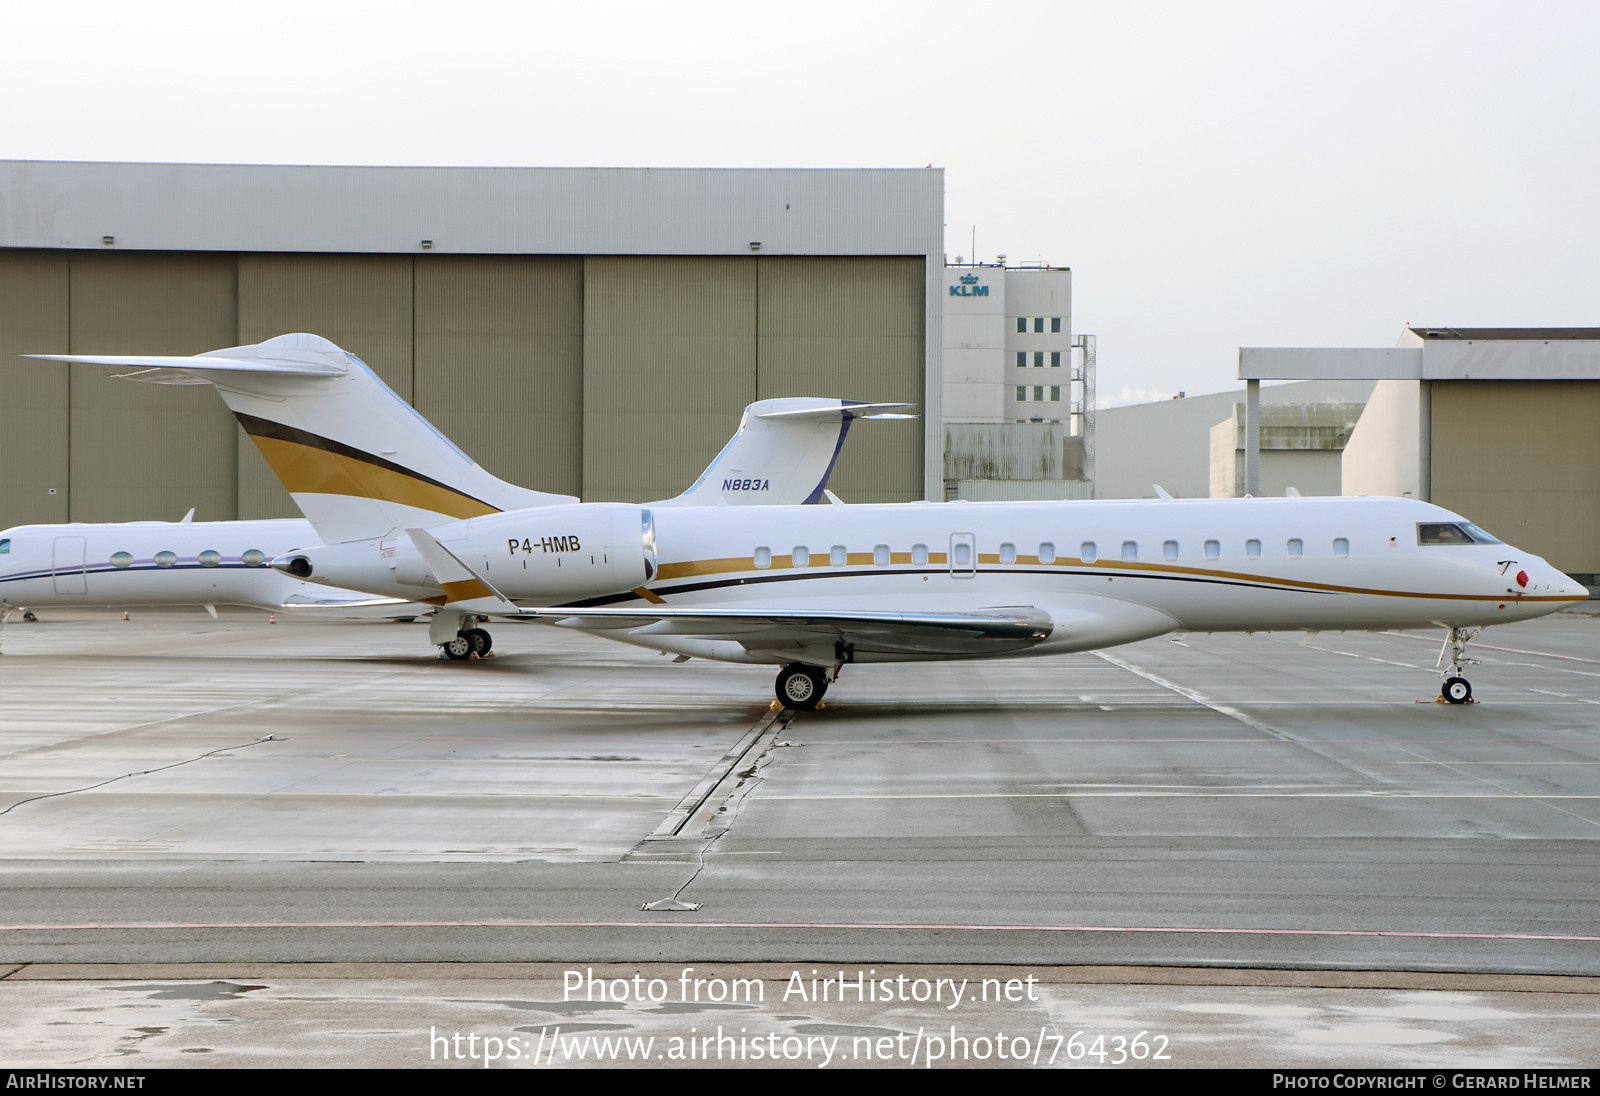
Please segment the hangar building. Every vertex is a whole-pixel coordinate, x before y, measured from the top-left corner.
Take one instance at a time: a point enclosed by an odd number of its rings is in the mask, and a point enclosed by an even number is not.
[[[175,519],[194,506],[201,520],[294,515],[293,504],[212,391],[114,381],[106,368],[26,362],[20,353],[196,353],[304,330],[328,337],[361,358],[489,471],[524,486],[605,501],[667,498],[688,486],[732,433],[744,405],[761,398],[806,394],[919,404],[918,422],[858,425],[831,482],[845,499],[861,502],[943,497],[941,417],[943,171],[335,167],[87,163],[0,161],[0,349],[7,416],[0,438],[0,523]]]
[[[1394,348],[1366,349],[1241,348],[1240,373],[1258,405],[1261,379],[1370,379],[1378,382],[1343,452],[1343,493],[1408,496],[1430,501],[1464,515],[1497,536],[1538,554],[1591,588],[1600,583],[1600,361],[1600,328],[1407,328]]]

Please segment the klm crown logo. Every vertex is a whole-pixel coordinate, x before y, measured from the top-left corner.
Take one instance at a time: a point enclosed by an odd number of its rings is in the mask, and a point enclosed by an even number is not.
[[[969,285],[973,284],[977,284],[979,280],[977,275],[968,274],[960,278],[961,283]]]

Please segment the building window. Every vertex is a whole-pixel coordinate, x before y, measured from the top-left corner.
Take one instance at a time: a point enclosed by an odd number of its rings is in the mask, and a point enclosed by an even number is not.
[[[1290,538],[1287,543],[1287,552],[1290,559],[1299,559],[1303,557],[1303,541],[1299,538]]]
[[[1219,559],[1220,555],[1220,543],[1216,540],[1207,540],[1204,545],[1204,550],[1205,558],[1210,561],[1215,561]]]
[[[1333,552],[1336,558],[1348,558],[1349,552],[1349,542],[1347,538],[1335,538],[1333,542]]]
[[[928,564],[929,560],[929,551],[927,545],[919,543],[913,545],[911,555],[913,564],[920,566]]]
[[[125,569],[132,565],[133,559],[130,553],[124,551],[120,551],[115,553],[110,557],[110,561],[115,568],[120,569]],[[9,540],[6,544],[9,548]]]
[[[1061,353],[1058,351],[1052,351],[1050,365],[1054,368],[1059,368],[1061,364]]]
[[[219,552],[214,550],[204,550],[198,555],[198,560],[202,567],[215,567],[219,565],[221,561],[221,556]]]
[[[1016,387],[1016,399],[1019,401],[1026,402],[1026,387],[1020,385]]]
[[[792,550],[791,557],[792,566],[796,568],[803,568],[808,566],[810,560],[808,547],[802,546],[797,546]]]
[[[1060,402],[1060,386],[1050,386],[1050,400],[1053,402]]]
[[[841,567],[846,565],[848,561],[848,555],[845,546],[841,545],[833,545],[830,550],[830,565],[837,567]]]
[[[1033,386],[1033,402],[1042,402],[1044,398],[1043,393],[1043,386]]]
[[[1056,557],[1056,552],[1055,545],[1051,542],[1043,542],[1039,547],[1039,560],[1041,564],[1054,564]]]
[[[1034,329],[1035,333],[1043,333],[1044,329],[1044,321],[1042,317],[1037,317],[1034,321]]]
[[[1166,540],[1163,546],[1163,552],[1165,560],[1169,562],[1177,561],[1179,554],[1179,547],[1178,542],[1171,540]]]
[[[1034,367],[1043,367],[1044,363],[1044,354],[1041,350],[1034,353]]]
[[[1026,319],[1022,317],[1017,317],[1017,333],[1027,333],[1027,323]]]
[[[1000,544],[999,553],[999,562],[1002,564],[1015,564],[1017,555],[1015,544],[1009,542]]]
[[[1137,561],[1138,555],[1137,543],[1133,541],[1127,541],[1122,543],[1121,551],[1122,559],[1127,562]]]
[[[771,547],[761,546],[755,549],[754,554],[754,567],[758,569],[765,569],[770,567],[772,558]]]
[[[1026,355],[1026,351],[1017,351],[1017,366],[1020,368],[1025,368],[1027,364]]]
[[[1061,333],[1062,329],[1062,319],[1059,317],[1051,317],[1051,333]]]
[[[1246,554],[1248,559],[1253,560],[1258,560],[1261,555],[1261,542],[1257,539],[1250,539],[1246,541]]]
[[[1085,564],[1094,563],[1097,559],[1097,548],[1095,542],[1083,542],[1080,546],[1080,558]]]

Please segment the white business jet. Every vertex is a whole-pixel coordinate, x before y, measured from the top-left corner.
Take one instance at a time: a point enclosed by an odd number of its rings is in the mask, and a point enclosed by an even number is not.
[[[481,501],[500,482],[449,453],[396,408],[373,405],[356,360],[314,336],[288,336],[259,346],[161,361],[140,379],[198,378],[217,387],[325,542],[275,559],[274,568],[300,579],[437,604],[431,637],[442,644],[476,614],[531,620],[689,657],[778,665],[776,696],[789,709],[813,708],[845,664],[1044,655],[1092,650],[1178,632],[1443,628],[1444,698],[1468,702],[1466,645],[1484,626],[1540,616],[1585,599],[1588,591],[1541,559],[1509,546],[1444,508],[1405,499],[1327,498],[727,507],[584,504],[542,495],[516,509]],[[156,365],[149,360],[103,357],[66,360]]]
[[[300,546],[320,544],[323,540],[303,518],[192,523],[193,510],[181,522],[81,523],[19,526],[0,532],[0,611],[21,610],[31,620],[34,610],[48,607],[202,605],[215,617],[217,605],[239,605],[304,615],[419,615],[433,610],[397,597],[376,596],[306,582],[271,569],[269,561]],[[909,419],[903,404],[866,404],[834,399],[789,398],[758,401],[746,408],[737,431],[702,474],[681,496],[648,504],[657,507],[689,505],[739,506],[766,503],[815,504],[832,498],[825,488],[852,422],[859,418]],[[390,390],[367,366],[322,339],[290,336],[318,344],[353,363],[351,380],[368,406],[381,407],[395,431],[415,431],[460,467],[478,466]],[[576,497],[525,492],[477,470],[482,496],[502,509],[545,502],[576,503]],[[487,653],[493,641],[485,629],[463,627],[443,645],[454,659]],[[187,374],[158,377],[165,383],[198,383]],[[373,458],[372,479],[388,473],[381,458]],[[143,359],[146,366],[167,359]]]

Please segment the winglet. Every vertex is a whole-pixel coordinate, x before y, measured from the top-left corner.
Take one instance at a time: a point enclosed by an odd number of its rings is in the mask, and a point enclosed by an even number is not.
[[[424,530],[407,528],[406,532],[432,572],[435,579],[444,592],[443,604],[489,612],[519,614],[520,609]]]

